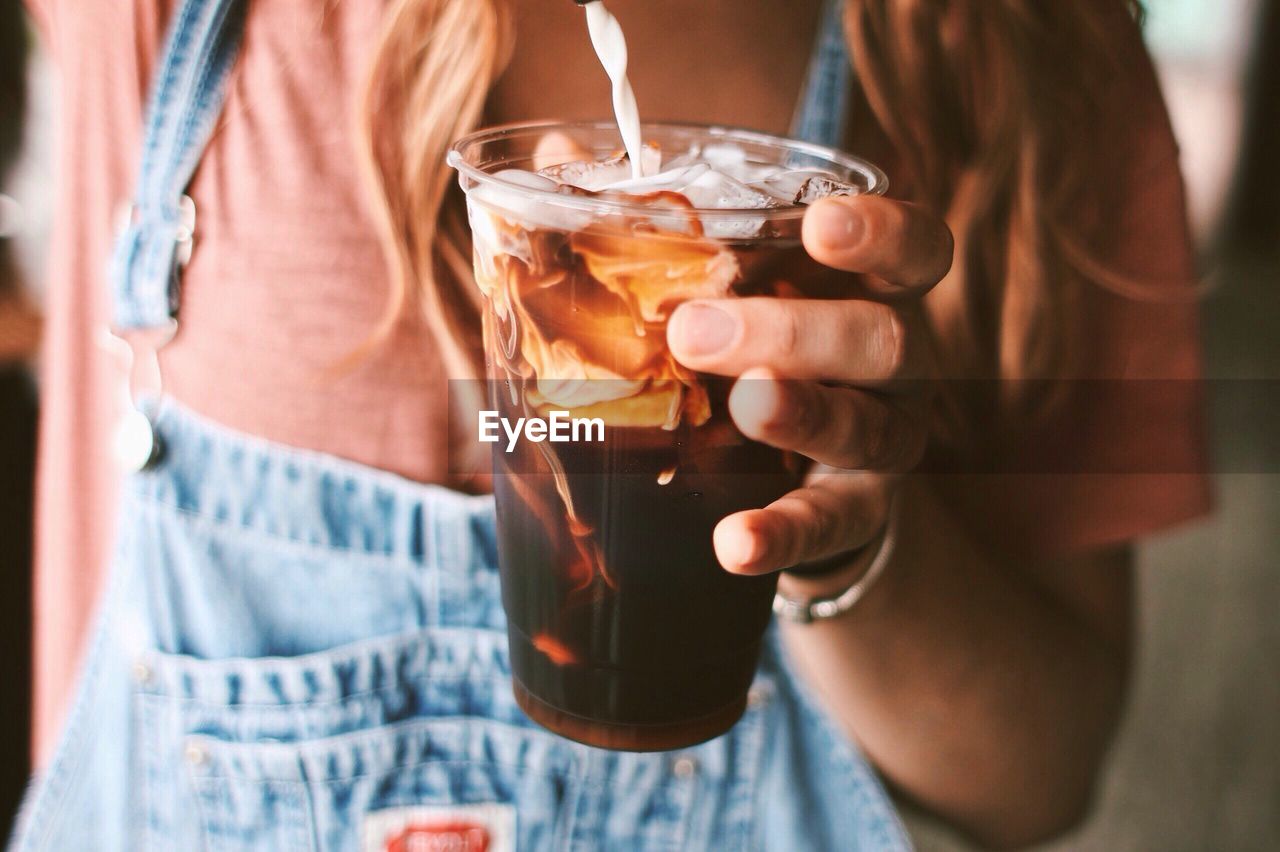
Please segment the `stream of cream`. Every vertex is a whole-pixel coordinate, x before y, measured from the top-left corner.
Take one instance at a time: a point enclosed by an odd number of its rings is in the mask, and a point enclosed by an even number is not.
[[[637,102],[631,85],[627,76],[628,52],[626,41],[618,20],[606,9],[602,0],[595,0],[584,7],[591,41],[601,63],[612,82],[612,94],[615,117],[630,161],[633,179],[639,179],[645,177],[641,154],[642,138]]]

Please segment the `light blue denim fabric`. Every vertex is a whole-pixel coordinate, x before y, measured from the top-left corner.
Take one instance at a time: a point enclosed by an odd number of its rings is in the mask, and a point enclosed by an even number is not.
[[[843,26],[845,0],[825,0],[819,31],[791,131],[793,138],[838,149],[842,148],[849,115],[851,94],[854,75]]]
[[[16,850],[356,850],[366,815],[413,804],[513,804],[518,850],[898,850],[910,847],[891,805],[870,769],[794,678],[772,631],[747,713],[728,735],[678,753],[638,754],[603,751],[561,739],[528,721],[513,700],[496,563],[493,500],[409,482],[355,464],[235,434],[166,401],[154,417],[166,449],[161,463],[128,481],[114,568],[80,689],[57,755],[29,802],[12,847]]]
[[[178,311],[182,245],[191,246],[181,208],[184,194],[221,114],[229,76],[241,43],[248,0],[182,0],[175,9],[166,44],[153,81],[144,131],[138,184],[124,229],[114,246],[109,276],[113,289],[113,321],[118,329],[165,328]]]
[[[164,448],[157,462],[125,483],[115,556],[66,728],[50,766],[33,785],[10,844],[14,850],[313,852],[360,849],[368,820],[416,806],[496,805],[514,812],[515,849],[542,850],[900,850],[910,844],[877,778],[790,672],[775,632],[770,632],[747,714],[727,735],[694,748],[667,754],[610,753],[561,739],[528,721],[513,700],[498,577],[492,500],[413,483],[386,473],[232,432],[165,400],[150,414]],[[120,240],[113,269],[117,317],[131,327],[167,323],[176,307],[178,278],[169,218],[213,127],[238,41],[244,6],[231,0],[183,0],[155,83],[138,198],[164,215],[141,215]]]

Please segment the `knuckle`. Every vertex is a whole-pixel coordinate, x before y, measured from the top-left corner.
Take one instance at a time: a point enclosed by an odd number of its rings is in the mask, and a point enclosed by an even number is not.
[[[831,454],[842,467],[850,469],[857,467],[861,455],[858,420],[858,410],[852,396],[859,391],[845,391],[839,404],[833,406],[833,411],[829,417],[826,437],[828,449],[835,451]]]
[[[802,381],[782,380],[777,383],[778,390],[774,407],[762,421],[760,426],[765,438],[801,451],[822,447],[828,440],[827,434],[830,423],[830,415],[823,403],[820,391],[814,386]]]
[[[907,255],[911,218],[910,209],[902,203],[887,202],[875,205],[873,214],[868,217],[868,236],[874,239],[882,249],[880,259],[882,264],[897,264]]]
[[[808,531],[810,506],[806,491],[789,493],[772,505],[786,520],[784,527],[786,533],[780,537],[780,542],[783,546],[782,562],[787,565],[794,565],[804,560]]]
[[[816,386],[794,384],[795,393],[790,393],[786,416],[799,445],[806,448],[818,446],[824,442],[831,419],[831,415],[823,401],[820,390]]]
[[[799,319],[795,311],[788,306],[778,303],[772,330],[773,334],[773,348],[776,358],[780,363],[789,364],[794,361],[799,352],[802,337],[800,327]],[[747,334],[752,333],[747,328]]]
[[[893,219],[898,203],[881,197],[855,196],[849,202],[856,205],[864,227],[863,245],[883,245],[884,240],[892,236]]]
[[[900,313],[890,306],[878,303],[874,303],[872,330],[868,337],[869,355],[874,379],[888,380],[901,377],[905,370],[908,358],[909,335],[906,322]]]
[[[881,403],[874,403],[865,407],[864,412],[862,437],[863,463],[868,469],[877,469],[892,465],[898,454],[901,440],[901,431],[895,428],[887,406]]]
[[[866,460],[867,468],[881,471],[904,472],[914,467],[923,455],[927,444],[927,428],[893,404],[878,405],[876,414],[870,418],[871,423],[865,436]]]
[[[763,396],[768,400],[768,409],[764,412],[759,423],[759,429],[763,438],[791,442],[802,436],[809,418],[805,410],[805,405],[784,381],[775,381],[768,388],[762,387]]]
[[[805,551],[804,557],[809,558],[821,556],[834,549],[839,536],[842,524],[842,519],[833,507],[823,502],[813,500],[808,503],[808,516],[806,520],[804,537]]]

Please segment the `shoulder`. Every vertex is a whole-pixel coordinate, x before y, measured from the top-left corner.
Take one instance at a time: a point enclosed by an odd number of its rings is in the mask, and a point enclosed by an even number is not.
[[[116,3],[86,3],[79,0],[23,0],[47,50],[62,64],[73,63],[79,68],[108,62],[115,67],[124,63],[134,66],[144,80],[150,59],[158,50],[166,24],[177,0],[126,0]]]

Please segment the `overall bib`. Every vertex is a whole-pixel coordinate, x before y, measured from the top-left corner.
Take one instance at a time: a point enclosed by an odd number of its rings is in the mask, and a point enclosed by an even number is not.
[[[504,616],[499,592],[492,498],[467,496],[320,454],[277,445],[215,425],[163,397],[147,408],[161,450],[124,488],[116,550],[72,708],[53,761],[32,786],[10,844],[13,850],[344,852],[599,850],[900,850],[911,845],[875,774],[793,675],[772,629],[746,714],[730,733],[702,745],[673,753],[610,753],[562,739],[530,723],[512,698]],[[185,191],[218,118],[248,5],[238,0],[183,0],[178,7],[153,86],[135,206],[111,260],[115,322],[127,330],[175,323],[181,271],[196,223]],[[811,140],[838,144],[850,74],[837,3],[826,16],[796,130]]]

